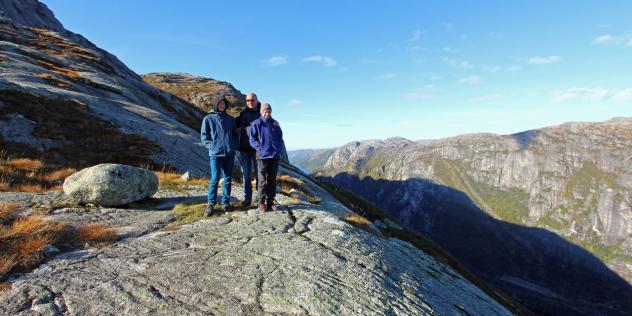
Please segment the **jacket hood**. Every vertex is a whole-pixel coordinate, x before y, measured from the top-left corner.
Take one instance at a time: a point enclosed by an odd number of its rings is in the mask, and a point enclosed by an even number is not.
[[[230,106],[230,102],[224,97],[221,98],[221,99],[217,101],[213,107],[213,112],[226,112]],[[218,108],[218,104],[222,101],[224,101],[226,105],[226,107],[224,111],[219,111]]]

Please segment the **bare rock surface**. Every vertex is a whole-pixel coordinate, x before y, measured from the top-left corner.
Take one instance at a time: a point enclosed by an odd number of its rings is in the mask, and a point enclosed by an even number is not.
[[[275,211],[261,215],[249,215],[243,212],[231,213],[187,225],[176,231],[163,231],[125,240],[105,249],[64,254],[15,281],[11,290],[0,296],[2,313],[17,315],[37,313],[46,315],[109,314],[157,314],[162,315],[185,314],[197,315],[208,314],[233,315],[269,314],[372,315],[432,315],[436,314],[507,315],[511,314],[453,271],[411,245],[396,239],[383,239],[348,225],[326,212],[304,210]]]

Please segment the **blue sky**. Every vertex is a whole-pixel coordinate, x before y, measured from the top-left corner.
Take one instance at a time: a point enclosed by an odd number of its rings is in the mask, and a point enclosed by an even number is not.
[[[573,121],[600,121],[619,116],[632,116],[632,6],[630,1],[361,1],[144,1],[119,1],[43,0],[67,29],[83,35],[102,48],[108,50],[139,74],[160,71],[184,72],[230,82],[244,93],[254,90],[262,101],[272,103],[274,115],[281,123],[289,149],[333,147],[355,140],[402,136],[413,140],[442,138],[465,133],[488,132],[505,134]]]

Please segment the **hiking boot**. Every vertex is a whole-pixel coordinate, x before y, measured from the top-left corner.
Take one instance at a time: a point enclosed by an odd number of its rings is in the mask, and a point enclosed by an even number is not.
[[[224,210],[225,212],[229,212],[234,210],[233,206],[229,205],[231,204],[226,204],[222,207],[224,207]]]
[[[252,202],[250,201],[243,200],[245,201],[241,201],[240,204],[242,207],[246,207],[250,206]]]
[[[205,216],[208,217],[212,215],[215,211],[215,205],[213,204],[207,204],[207,205],[204,212]]]
[[[269,211],[277,211],[277,209],[278,209],[274,200],[269,200],[267,203],[267,207],[265,208]]]
[[[261,213],[265,213],[266,211],[266,204],[265,206],[264,202],[260,202],[259,201],[257,210],[261,215]]]

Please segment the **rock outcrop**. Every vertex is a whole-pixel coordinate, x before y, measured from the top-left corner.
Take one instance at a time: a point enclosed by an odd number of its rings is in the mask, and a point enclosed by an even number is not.
[[[199,126],[204,112],[193,105],[146,83],[114,56],[96,46],[82,36],[65,30],[44,5],[36,1],[7,0],[0,2],[0,9],[6,17],[0,19],[0,97],[3,104],[0,108],[0,125],[4,126],[18,122],[24,128],[8,131],[0,128],[0,143],[13,155],[44,157],[48,160],[78,168],[105,162],[129,163],[160,166],[168,165],[177,170],[188,170],[197,175],[205,174],[207,170],[207,154],[199,139]]]
[[[77,223],[101,221],[118,229],[124,239],[108,248],[78,251],[62,254],[32,272],[11,280],[11,288],[0,296],[0,314],[23,315],[131,314],[244,315],[262,314],[333,315],[438,315],[468,314],[473,315],[509,315],[513,314],[451,268],[409,243],[395,238],[387,238],[353,226],[340,219],[351,211],[308,178],[300,177],[323,202],[315,205],[277,195],[285,210],[261,214],[239,211],[222,214],[183,226],[167,226],[173,219],[171,212],[162,208],[173,206],[172,202],[205,203],[206,186],[188,186],[160,190],[149,205],[124,208],[58,208],[50,211],[49,219]],[[57,194],[0,193],[0,201],[47,209],[61,197]],[[243,193],[240,187],[234,187],[233,194],[242,199]]]
[[[213,107],[223,96],[232,104],[228,110],[231,114],[235,114],[245,108],[245,96],[230,83],[209,78],[195,76],[185,73],[166,73],[152,73],[141,75],[144,81],[162,90],[170,93],[193,104],[207,113],[211,111]]]
[[[399,218],[406,227],[417,230],[437,242],[477,274],[496,286],[514,294],[525,304],[548,301],[550,306],[566,305],[586,313],[595,313],[606,302],[631,300],[632,262],[632,153],[632,119],[621,118],[599,123],[571,123],[510,135],[476,134],[436,140],[414,142],[406,139],[375,140],[350,143],[336,149],[315,171],[332,181],[362,195]],[[593,302],[593,308],[574,302],[573,297],[584,302]],[[470,249],[480,249],[475,256]],[[502,256],[498,256],[499,249],[505,249]],[[319,155],[315,160],[324,161]]]
[[[77,172],[66,178],[63,185],[64,193],[77,203],[87,203],[105,206],[119,206],[138,201],[151,196],[158,191],[158,179],[154,172],[144,169],[124,165],[110,164],[102,164],[87,168]]]

